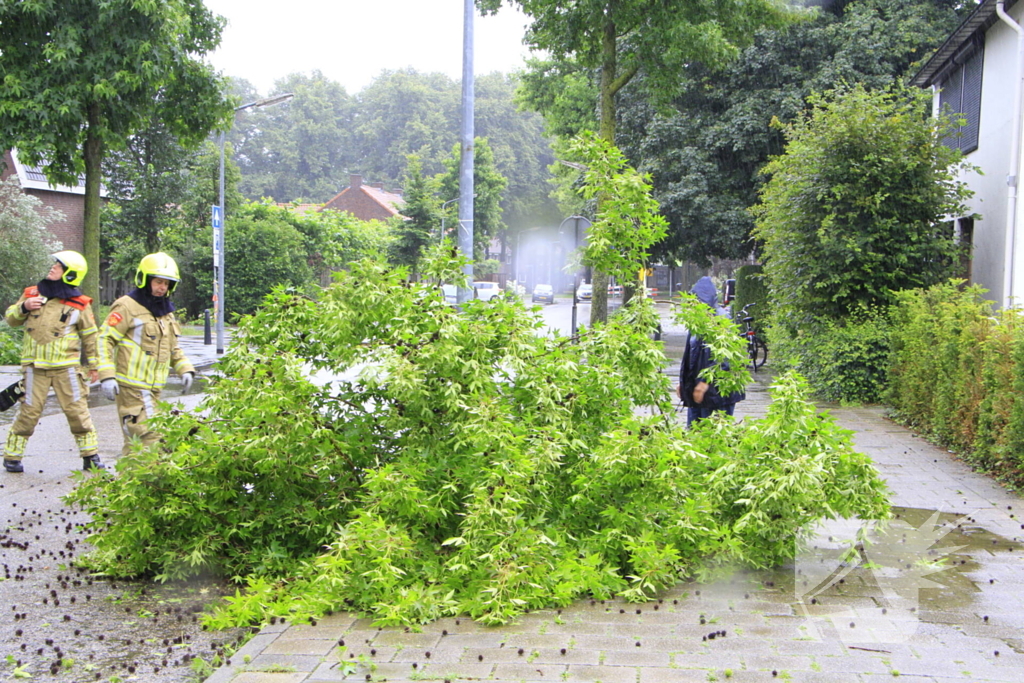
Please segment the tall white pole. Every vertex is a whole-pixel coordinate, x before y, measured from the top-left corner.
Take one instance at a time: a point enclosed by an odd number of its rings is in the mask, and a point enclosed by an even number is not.
[[[461,154],[460,163],[459,204],[459,248],[463,255],[470,260],[463,270],[471,287],[474,276],[473,261],[474,253],[474,95],[473,48],[474,4],[473,0],[464,0],[464,39],[462,93]],[[472,289],[459,288],[457,301],[461,304],[473,296]]]
[[[219,247],[215,256],[216,283],[215,292],[216,340],[216,354],[223,354],[225,347],[224,341],[225,309],[224,293],[225,285],[224,276],[226,244],[224,239],[225,229],[225,201],[224,197],[225,173],[225,131],[221,130],[220,137],[219,184],[219,196],[218,200],[221,224],[219,234],[215,235],[215,247]]]
[[[220,134],[219,187],[219,202],[221,226],[220,231],[219,258],[216,252],[218,247],[215,243],[215,306],[217,335],[217,343],[216,354],[224,354],[224,327],[226,312],[224,271],[225,273],[226,231],[226,215],[224,194],[225,178],[225,143],[226,131],[222,130]],[[234,113],[248,109],[273,105],[288,101],[293,97],[293,93],[284,93],[236,107]],[[215,233],[215,242],[218,240]]]

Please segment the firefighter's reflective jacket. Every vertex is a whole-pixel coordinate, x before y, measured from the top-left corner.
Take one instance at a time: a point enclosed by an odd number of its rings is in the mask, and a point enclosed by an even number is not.
[[[159,389],[163,387],[172,368],[179,376],[195,370],[178,344],[180,326],[173,313],[157,318],[144,306],[127,295],[115,301],[107,318],[100,330],[99,355],[99,380],[115,378],[119,383],[146,389]]]
[[[40,295],[37,286],[32,286],[25,289],[20,299],[6,310],[5,320],[12,327],[24,326],[25,330],[22,347],[21,364],[50,369],[78,366],[81,361],[81,353],[84,344],[88,366],[95,369],[97,363],[97,328],[90,304],[92,299],[83,295],[68,299],[50,298],[38,309],[26,312],[22,305],[28,298]]]

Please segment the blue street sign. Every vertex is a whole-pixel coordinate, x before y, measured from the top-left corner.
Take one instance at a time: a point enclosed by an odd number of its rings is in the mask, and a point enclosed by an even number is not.
[[[222,245],[223,233],[223,214],[220,206],[214,205],[212,209],[213,243],[213,248],[215,265],[219,265]]]

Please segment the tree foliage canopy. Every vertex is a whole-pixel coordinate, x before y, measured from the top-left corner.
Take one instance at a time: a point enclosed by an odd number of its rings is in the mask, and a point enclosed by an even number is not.
[[[129,0],[33,0],[0,4],[0,139],[17,146],[28,163],[43,166],[51,182],[75,186],[83,170],[86,178],[84,255],[92,266],[83,287],[88,295],[98,297],[99,231],[99,195],[101,164],[106,148],[122,148],[129,135],[147,125],[154,111],[179,139],[197,142],[227,116],[231,107],[222,97],[222,81],[200,57],[217,46],[223,21],[210,13],[199,0],[173,0],[165,2]]]
[[[772,155],[780,154],[786,141],[780,129],[771,125],[773,118],[787,124],[797,119],[806,108],[806,97],[850,83],[862,83],[868,90],[883,89],[904,76],[954,29],[974,4],[942,0],[857,0],[827,3],[806,20],[778,29],[760,29],[738,58],[721,67],[697,59],[679,74],[678,89],[669,106],[660,108],[641,88],[629,88],[620,95],[618,143],[637,168],[652,175],[656,196],[670,225],[668,237],[653,250],[658,259],[678,258],[708,265],[712,257],[742,258],[755,248],[750,235],[754,222],[746,210],[755,203],[762,178],[759,171]]]
[[[930,118],[930,93],[895,86],[889,91],[869,92],[860,85],[810,98],[812,112],[784,129],[787,140],[785,153],[773,159],[764,169],[770,178],[761,191],[761,202],[754,210],[757,223],[755,236],[762,241],[766,273],[777,321],[793,328],[816,318],[841,318],[865,306],[891,303],[895,291],[928,286],[951,276],[957,250],[950,228],[942,226],[946,216],[966,214],[967,188],[956,176],[959,153],[939,143],[950,125],[948,120]]]

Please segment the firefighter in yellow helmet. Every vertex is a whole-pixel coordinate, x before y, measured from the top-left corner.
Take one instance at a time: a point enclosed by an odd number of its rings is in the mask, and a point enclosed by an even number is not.
[[[8,472],[24,472],[22,462],[29,437],[33,434],[51,386],[67,419],[83,460],[83,469],[104,468],[97,453],[98,442],[88,407],[89,384],[97,378],[97,330],[89,299],[78,288],[89,269],[85,258],[75,251],[62,251],[52,255],[55,260],[47,276],[36,285],[26,288],[19,300],[6,310],[5,321],[13,327],[23,326],[25,330],[21,358],[25,391],[17,417],[8,434],[3,450],[4,469]],[[81,361],[83,346],[86,354],[90,382],[86,381]]]
[[[160,435],[147,427],[148,418],[153,415],[171,368],[182,377],[184,394],[191,389],[195,371],[178,344],[180,326],[173,313],[174,306],[169,297],[180,279],[177,264],[169,255],[159,252],[145,256],[141,261],[135,276],[136,289],[115,301],[100,331],[99,356],[99,375],[105,397],[116,402],[125,440],[122,455],[127,453],[133,440],[138,439],[147,446],[159,440]]]

